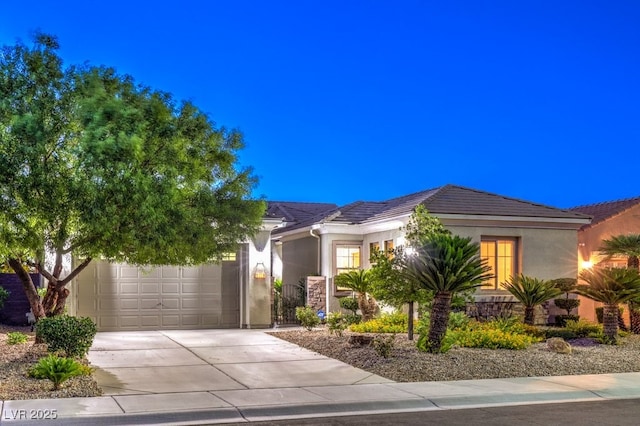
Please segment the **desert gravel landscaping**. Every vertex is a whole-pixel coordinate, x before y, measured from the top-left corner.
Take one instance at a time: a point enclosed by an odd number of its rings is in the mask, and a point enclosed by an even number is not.
[[[640,372],[640,336],[634,335],[621,339],[618,346],[599,345],[588,339],[573,342],[573,352],[568,355],[558,354],[548,350],[545,343],[538,343],[525,350],[499,350],[456,348],[445,354],[431,354],[418,351],[414,342],[408,340],[405,335],[396,335],[395,347],[390,358],[386,359],[378,355],[373,348],[365,346],[354,346],[348,343],[348,332],[341,337],[330,335],[325,328],[308,331],[301,329],[282,329],[268,333],[282,339],[351,365],[398,382],[433,381],[540,376]],[[10,400],[99,396],[103,393],[92,376],[74,377],[65,382],[60,390],[54,392],[51,381],[29,378],[26,371],[47,353],[45,345],[34,345],[35,336],[27,327],[8,327],[0,325],[0,400]],[[10,331],[21,331],[30,335],[29,340],[26,344],[10,345],[6,344],[6,333]]]
[[[275,336],[326,356],[342,361],[351,365],[398,382],[437,381],[569,375],[640,372],[640,335],[634,335],[621,339],[619,345],[613,346],[597,344],[589,339],[582,339],[572,342],[573,350],[571,354],[560,354],[549,351],[545,343],[537,343],[524,350],[498,350],[463,348],[454,348],[445,354],[432,354],[419,351],[415,346],[415,341],[409,341],[405,335],[396,335],[396,344],[390,358],[386,359],[378,355],[372,347],[351,346],[348,342],[349,332],[340,337],[331,335],[325,330],[288,330],[284,329],[271,333]]]
[[[92,376],[83,376],[73,377],[63,383],[62,388],[54,392],[52,382],[48,380],[40,380],[28,377],[27,372],[40,358],[47,355],[46,344],[35,344],[35,333],[31,332],[29,327],[11,327],[0,325],[0,400],[13,400],[99,396],[103,393]],[[29,335],[29,341],[25,343],[12,345],[7,344],[7,333],[12,331],[19,331]]]

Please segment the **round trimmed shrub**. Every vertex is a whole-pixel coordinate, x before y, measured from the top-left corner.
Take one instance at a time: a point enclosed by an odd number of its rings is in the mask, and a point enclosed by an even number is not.
[[[36,339],[47,344],[49,352],[55,352],[62,351],[67,357],[82,357],[86,355],[92,344],[97,330],[96,324],[89,317],[77,317],[65,315],[49,317],[40,319],[36,324]]]

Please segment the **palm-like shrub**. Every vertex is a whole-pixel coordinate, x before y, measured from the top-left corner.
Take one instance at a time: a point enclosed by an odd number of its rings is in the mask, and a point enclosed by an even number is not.
[[[603,303],[603,325],[605,338],[611,343],[615,343],[617,339],[618,329],[618,304],[627,302],[632,299],[640,297],[640,275],[637,270],[625,268],[599,268],[591,270],[588,269],[581,272],[579,278],[585,281],[589,285],[578,285],[574,292],[598,302]]]
[[[555,287],[553,282],[539,279],[521,274],[512,277],[507,281],[502,283],[503,287],[513,295],[518,301],[524,305],[525,309],[524,323],[530,325],[534,325],[535,321],[535,307],[561,294],[561,290]]]
[[[78,362],[71,358],[60,357],[52,354],[40,359],[36,365],[29,370],[29,376],[38,379],[48,379],[52,381],[54,385],[54,390],[58,390],[61,384],[72,377],[91,374],[91,369]]]
[[[363,321],[367,321],[373,318],[377,307],[375,300],[370,294],[373,285],[373,281],[369,270],[353,270],[348,272],[342,273],[334,277],[334,281],[337,286],[348,288],[357,293],[359,307],[361,311]]]
[[[471,238],[463,238],[456,235],[440,234],[434,236],[416,248],[416,253],[408,259],[406,266],[406,272],[411,279],[420,284],[424,289],[433,292],[434,296],[430,317],[429,329],[427,343],[424,347],[428,352],[440,352],[447,328],[451,306],[452,294],[480,287],[483,282],[492,277],[489,266],[480,257],[480,251],[479,244],[471,242]]]
[[[629,234],[627,235],[620,235],[614,236],[607,240],[603,240],[599,251],[609,257],[620,255],[627,257],[627,268],[638,270],[640,271],[640,234]],[[628,302],[631,331],[636,334],[640,334],[640,310],[638,307],[640,304],[640,299],[632,298]]]

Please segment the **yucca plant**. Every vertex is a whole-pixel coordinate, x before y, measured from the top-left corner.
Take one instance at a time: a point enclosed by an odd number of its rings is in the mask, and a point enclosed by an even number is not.
[[[530,325],[535,325],[535,307],[542,304],[547,301],[560,295],[563,292],[556,287],[552,281],[542,280],[521,274],[512,277],[507,281],[502,283],[502,286],[520,302],[524,305],[525,309],[524,323]]]
[[[584,270],[580,273],[579,278],[587,283],[587,285],[578,285],[574,292],[598,302],[603,302],[603,325],[605,337],[609,343],[615,343],[617,339],[618,329],[618,305],[640,297],[640,274],[636,269],[620,268],[598,268]]]

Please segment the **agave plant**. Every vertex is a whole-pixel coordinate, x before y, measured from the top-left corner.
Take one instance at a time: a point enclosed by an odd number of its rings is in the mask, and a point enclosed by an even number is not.
[[[535,321],[535,307],[542,304],[547,301],[556,297],[563,292],[556,287],[552,281],[541,280],[536,278],[527,276],[521,274],[512,277],[501,285],[508,291],[520,302],[524,305],[525,309],[524,323],[530,325],[534,325]]]

